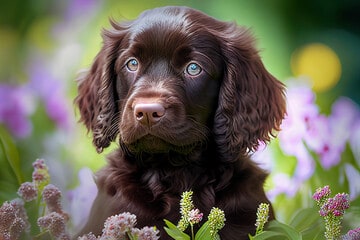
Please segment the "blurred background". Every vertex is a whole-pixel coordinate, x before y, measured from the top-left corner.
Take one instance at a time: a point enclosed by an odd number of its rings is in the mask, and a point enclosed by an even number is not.
[[[287,222],[299,208],[314,206],[311,197],[316,188],[328,185],[336,192],[349,192],[353,206],[360,206],[360,120],[359,115],[360,93],[360,2],[356,0],[304,0],[300,1],[274,0],[263,1],[229,0],[220,1],[210,0],[167,1],[79,0],[13,0],[0,2],[0,134],[1,138],[0,159],[0,203],[15,197],[20,181],[31,181],[32,163],[38,158],[44,158],[49,167],[53,183],[57,185],[66,193],[86,183],[86,175],[91,182],[91,171],[95,171],[105,164],[105,156],[115,144],[99,156],[92,145],[91,135],[77,121],[80,117],[72,102],[77,93],[75,79],[79,71],[90,66],[102,43],[100,33],[102,28],[110,28],[109,17],[119,20],[134,19],[145,9],[167,5],[184,5],[195,8],[223,21],[235,21],[239,24],[251,28],[257,39],[257,44],[266,68],[276,77],[288,86],[288,120],[284,122],[284,133],[269,146],[254,154],[254,159],[271,172],[266,188],[281,220]],[[360,211],[355,209],[355,213],[348,217],[348,225],[354,224],[354,219],[359,219]],[[65,194],[65,206],[75,212],[70,195]]]

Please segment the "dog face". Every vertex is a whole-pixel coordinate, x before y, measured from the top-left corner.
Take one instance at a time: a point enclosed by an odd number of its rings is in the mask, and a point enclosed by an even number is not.
[[[266,71],[253,44],[253,39],[248,31],[233,24],[216,20],[198,11],[183,7],[166,7],[146,11],[134,21],[119,24],[112,21],[113,30],[104,30],[103,35],[104,43],[91,68],[79,81],[79,95],[75,101],[80,107],[81,119],[89,129],[93,131],[94,144],[99,152],[119,135],[120,144],[133,153],[170,153],[189,154],[197,147],[205,144],[210,140],[215,141],[223,160],[229,161],[256,148],[261,140],[265,142],[269,140],[273,130],[278,130],[285,111],[283,85]]]
[[[137,152],[143,151],[153,153],[174,151],[178,153],[186,154],[199,144],[203,143],[210,135],[209,125],[214,116],[222,72],[223,61],[221,57],[221,50],[215,36],[186,22],[184,13],[177,13],[181,15],[172,21],[163,13],[149,19],[145,14],[129,26],[128,32],[125,43],[121,44],[119,53],[115,63],[115,70],[118,77],[116,83],[116,93],[120,101],[117,107],[120,111],[120,140],[131,150]]]

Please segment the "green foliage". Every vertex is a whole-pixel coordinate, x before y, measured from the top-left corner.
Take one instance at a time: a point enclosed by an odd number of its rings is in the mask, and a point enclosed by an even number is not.
[[[165,219],[166,220],[164,220],[167,227],[164,227],[164,228],[168,235],[174,239],[181,240],[190,240],[190,236],[183,232],[179,229],[178,229],[176,225],[175,225],[169,221]]]
[[[14,198],[16,196],[16,192],[19,186],[23,181],[24,178],[21,169],[21,164],[18,151],[12,138],[4,128],[0,127],[0,167],[1,165],[0,172],[0,203],[6,200]]]

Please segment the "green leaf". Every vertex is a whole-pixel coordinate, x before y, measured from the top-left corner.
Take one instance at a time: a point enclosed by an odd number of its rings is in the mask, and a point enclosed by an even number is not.
[[[15,175],[19,185],[24,182],[24,178],[21,171],[21,167],[19,155],[16,147],[12,139],[5,129],[4,130],[1,126],[0,129],[0,149],[3,153],[6,161],[7,161],[11,168],[11,169]]]
[[[322,220],[318,213],[318,210],[314,208],[307,208],[300,210],[294,217],[289,224],[302,234],[303,238],[306,239],[318,239],[319,236],[323,236],[324,231],[325,231],[324,227],[322,223]]]
[[[207,240],[212,239],[210,231],[209,223],[210,222],[206,221],[197,232],[195,236],[195,240]]]
[[[279,239],[288,239],[288,238],[285,234],[281,232],[271,231],[264,231],[260,233],[255,236],[253,236],[249,235],[249,239],[252,240],[260,240]]]
[[[266,230],[276,232],[281,233],[288,237],[289,239],[294,240],[302,240],[302,235],[295,229],[289,225],[284,224],[279,222],[275,220],[274,220],[270,222],[269,223]]]
[[[164,228],[168,235],[174,239],[179,240],[190,240],[190,237],[186,234],[178,229],[174,224],[169,221],[165,219],[164,220],[164,221],[167,227],[164,227]]]
[[[303,231],[310,227],[314,226],[315,223],[319,220],[319,216],[318,211],[313,208],[306,208],[301,210],[294,216],[294,217],[290,223],[289,225],[290,225],[299,231]]]

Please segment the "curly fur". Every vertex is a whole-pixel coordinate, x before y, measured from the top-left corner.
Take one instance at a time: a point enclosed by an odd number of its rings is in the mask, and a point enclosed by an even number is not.
[[[220,233],[222,239],[247,239],[247,233],[254,233],[257,205],[262,202],[269,202],[262,187],[267,174],[251,161],[250,156],[261,142],[268,142],[277,132],[285,113],[284,86],[266,70],[254,45],[254,39],[248,30],[233,23],[219,21],[200,12],[186,7],[166,7],[146,11],[133,21],[120,23],[111,20],[112,29],[103,31],[103,46],[89,70],[79,78],[78,96],[75,101],[79,108],[82,121],[93,134],[93,143],[99,153],[119,137],[119,148],[108,156],[108,164],[96,174],[99,191],[87,224],[80,233],[91,232],[99,234],[107,217],[127,210],[137,215],[139,226],[156,225],[161,231],[164,218],[176,222],[179,218],[179,201],[182,192],[190,189],[194,190],[194,204],[206,215],[214,205],[224,210],[227,219],[225,227]],[[166,114],[159,123],[150,128],[141,125],[134,118],[134,105],[139,101],[154,101],[165,107]],[[187,64],[194,60],[205,70],[198,76],[189,76],[184,73]],[[133,73],[125,70],[125,62],[134,56],[140,61],[140,69]],[[162,239],[169,239],[162,231]],[[275,216],[271,210],[271,220]]]

